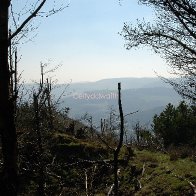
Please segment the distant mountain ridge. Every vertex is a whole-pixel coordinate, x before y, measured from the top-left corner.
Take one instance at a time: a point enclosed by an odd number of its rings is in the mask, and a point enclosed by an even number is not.
[[[115,108],[118,112],[118,102],[117,97],[109,97],[109,93],[114,93],[117,95],[117,83],[121,81],[122,89],[122,101],[124,113],[128,113],[139,110],[138,112],[130,117],[129,116],[129,121],[132,122],[141,121],[141,123],[151,123],[152,118],[155,114],[159,114],[165,107],[169,102],[175,105],[178,104],[181,98],[173,89],[170,85],[165,83],[159,78],[114,78],[110,79],[105,79],[94,82],[72,83],[67,86],[67,84],[57,84],[54,88],[53,93],[57,99],[65,89],[65,95],[62,97],[60,107],[71,107],[70,115],[72,118],[76,118],[78,119],[86,113],[86,112],[92,115],[94,121],[99,122],[101,118],[107,118],[111,107]],[[26,84],[26,88],[31,88],[36,85],[30,84]]]
[[[137,78],[131,77],[129,78],[118,78],[104,79],[93,82],[72,82],[65,84],[56,84],[54,89],[54,93],[60,93],[66,86],[66,91],[69,92],[80,92],[106,90],[117,90],[117,86],[118,82],[121,82],[122,90],[129,89],[147,88],[162,87],[173,88],[168,84],[167,84],[157,77],[149,77]],[[25,86],[29,89],[35,86],[35,84],[31,83],[26,83]]]
[[[131,89],[155,87],[166,87],[171,88],[169,84],[164,83],[160,78],[136,78],[130,77],[132,78],[118,78],[104,79],[93,82],[72,83],[71,83],[69,88],[79,91],[100,90],[116,90],[118,82],[121,82],[122,86],[122,89]]]
[[[109,113],[109,108],[114,107],[118,112],[118,102],[116,98],[110,99],[100,99],[95,95],[104,94],[102,95],[108,94],[112,92],[117,94],[117,83],[121,81],[122,87],[122,101],[124,113],[134,112],[132,111],[139,111],[128,119],[132,122],[141,121],[141,123],[151,123],[152,118],[155,114],[159,114],[165,107],[169,102],[175,105],[178,104],[181,98],[173,89],[169,84],[164,83],[161,79],[157,78],[114,78],[112,79],[105,79],[94,82],[76,83],[70,84],[70,86],[67,90],[71,92],[68,96],[64,98],[64,106],[69,106],[71,109],[70,113],[72,117],[76,118],[80,118],[83,114],[88,113],[93,116],[95,122],[99,122],[100,118],[106,118]],[[92,98],[88,98],[87,96],[92,96]],[[86,94],[86,97],[83,95]],[[74,96],[77,95],[78,97]]]

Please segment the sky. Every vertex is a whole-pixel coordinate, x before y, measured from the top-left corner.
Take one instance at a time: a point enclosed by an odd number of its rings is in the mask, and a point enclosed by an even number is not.
[[[57,65],[61,65],[55,72],[50,74],[53,80],[57,79],[59,83],[93,81],[108,78],[133,77],[156,77],[155,71],[164,76],[167,76],[168,67],[164,61],[158,55],[153,53],[149,48],[143,48],[130,50],[126,50],[124,46],[125,42],[119,34],[121,31],[125,22],[132,24],[136,24],[136,19],[144,19],[147,21],[154,21],[154,15],[153,10],[145,6],[138,5],[137,0],[121,0],[120,5],[118,0],[69,0],[69,6],[62,11],[50,17],[36,17],[31,26],[39,27],[27,35],[31,41],[25,42],[19,45],[19,53],[21,57],[19,64],[19,69],[22,74],[22,79],[26,82],[38,81],[40,77],[40,63],[48,63],[48,69],[52,69]],[[23,9],[24,0],[17,0],[15,6],[18,10]],[[49,0],[44,8],[44,11],[54,7],[53,0]],[[59,7],[58,3],[54,6]]]

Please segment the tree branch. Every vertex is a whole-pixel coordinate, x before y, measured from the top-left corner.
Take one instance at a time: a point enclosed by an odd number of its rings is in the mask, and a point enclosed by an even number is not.
[[[46,0],[43,0],[37,8],[38,9],[34,9],[36,10],[32,13],[31,14],[28,18],[25,18],[27,19],[23,21],[23,22],[13,34],[12,33],[8,40],[8,47],[10,44],[12,39],[18,35],[18,32],[19,34],[28,22],[29,24],[29,21],[33,18],[37,16],[37,14],[43,6],[45,4]]]
[[[194,31],[190,30],[189,28],[181,18],[180,16],[183,14],[180,14],[180,12],[174,8],[170,2],[168,0],[167,2],[173,14],[177,17],[179,21],[190,34],[192,36],[193,36],[194,39],[196,39],[196,33],[195,35]]]

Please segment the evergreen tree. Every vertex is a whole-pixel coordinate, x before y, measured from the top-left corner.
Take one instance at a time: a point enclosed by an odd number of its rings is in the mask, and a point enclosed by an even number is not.
[[[182,102],[176,107],[175,108],[172,104],[168,104],[163,112],[160,113],[160,115],[155,115],[153,121],[153,131],[155,132],[156,136],[163,139],[165,147],[167,147],[172,144],[176,145],[177,146],[183,144],[195,145],[196,143],[196,121],[195,110],[195,106],[190,106],[185,103],[186,102]]]

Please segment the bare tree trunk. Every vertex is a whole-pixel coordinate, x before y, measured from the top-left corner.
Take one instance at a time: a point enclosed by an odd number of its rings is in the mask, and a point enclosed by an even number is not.
[[[37,138],[38,152],[39,163],[38,164],[38,194],[39,196],[43,196],[45,195],[44,184],[45,181],[44,176],[44,169],[43,154],[42,137],[41,133],[40,122],[40,117],[39,113],[40,113],[39,109],[38,96],[37,97],[34,93],[33,98],[34,96],[34,108],[35,118],[34,116],[35,124],[35,130],[37,134]]]
[[[49,119],[49,127],[50,131],[54,129],[53,119],[53,115],[51,101],[51,81],[50,83],[47,77],[47,101],[48,107],[49,117],[48,121]]]
[[[10,75],[8,61],[8,44],[9,46],[8,39],[8,10],[10,2],[9,0],[0,0],[0,129],[2,145],[3,161],[3,171],[2,176],[0,182],[0,195],[17,195],[17,148],[16,131],[14,119],[14,102],[11,98],[10,93]]]
[[[118,83],[118,101],[120,117],[120,137],[118,145],[114,152],[114,195],[117,196],[118,196],[119,185],[118,178],[118,159],[119,153],[123,143],[124,129],[124,119],[122,107],[121,98],[121,83]]]

